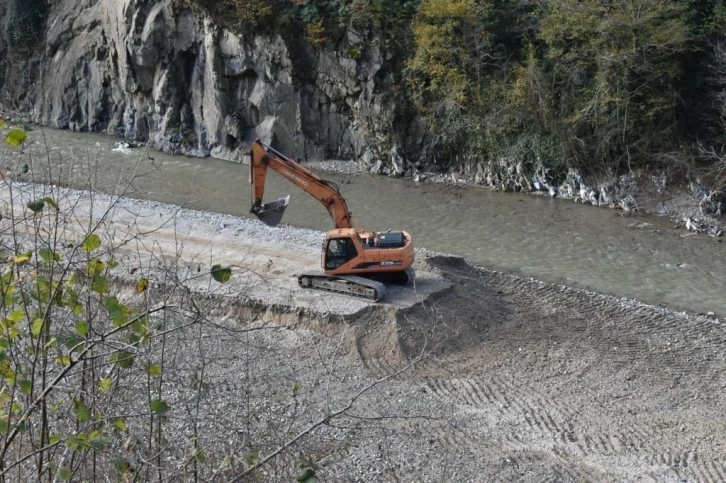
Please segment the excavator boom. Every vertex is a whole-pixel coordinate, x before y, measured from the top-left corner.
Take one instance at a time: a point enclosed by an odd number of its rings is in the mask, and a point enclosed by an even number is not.
[[[250,179],[253,191],[253,200],[251,212],[258,216],[262,221],[272,226],[276,226],[280,221],[289,201],[289,196],[267,204],[262,204],[268,168],[272,169],[312,196],[320,201],[327,210],[335,223],[335,228],[351,228],[351,215],[337,185],[322,178],[302,165],[297,161],[286,156],[257,139],[251,146]]]

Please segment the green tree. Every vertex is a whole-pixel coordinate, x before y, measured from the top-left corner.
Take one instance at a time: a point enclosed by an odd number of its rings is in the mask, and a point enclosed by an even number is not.
[[[479,58],[489,47],[489,40],[479,26],[479,8],[473,0],[446,1],[442,0],[423,0],[420,5],[413,25],[414,49],[413,54],[407,63],[407,80],[412,92],[414,104],[428,122],[429,127],[436,136],[439,144],[439,154],[448,157],[465,151],[464,146],[471,133],[480,133],[483,122],[479,117],[481,87],[483,83]]]
[[[453,108],[464,104],[473,96],[477,89],[471,75],[478,65],[474,56],[471,41],[475,40],[477,32],[477,21],[476,6],[473,0],[423,0],[414,27],[415,52],[408,65],[411,84],[414,89],[414,99],[422,110],[430,116],[439,111]]]
[[[594,163],[612,168],[632,167],[634,162],[648,160],[651,154],[663,148],[668,149],[678,137],[677,111],[680,106],[678,85],[683,56],[689,49],[690,33],[684,21],[685,9],[680,3],[651,0],[613,2],[597,0],[556,0],[549,3],[543,15],[541,38],[545,45],[544,65],[554,87],[553,117],[561,124],[558,135],[569,157],[582,167]]]

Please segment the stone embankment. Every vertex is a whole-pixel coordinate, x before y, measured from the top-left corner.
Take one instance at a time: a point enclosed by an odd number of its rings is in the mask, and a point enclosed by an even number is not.
[[[375,174],[393,176],[403,176],[416,182],[430,182],[446,184],[450,186],[485,187],[503,191],[515,191],[536,195],[556,197],[594,206],[620,210],[624,217],[638,211],[672,218],[677,225],[690,232],[707,234],[713,237],[723,237],[725,226],[723,216],[726,212],[726,191],[719,189],[709,189],[694,182],[669,185],[665,176],[645,175],[623,175],[602,181],[588,180],[577,170],[570,169],[562,183],[554,183],[542,170],[535,176],[527,177],[521,168],[515,167],[494,172],[489,165],[478,164],[446,173],[423,171],[413,168],[397,171],[379,163],[371,168],[365,164],[347,161],[328,161],[310,162],[314,169],[337,172],[352,175],[368,171]]]

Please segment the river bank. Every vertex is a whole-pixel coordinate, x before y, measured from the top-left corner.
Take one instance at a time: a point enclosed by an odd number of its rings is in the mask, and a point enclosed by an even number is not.
[[[357,222],[366,230],[405,229],[414,235],[415,245],[439,252],[456,254],[479,266],[556,283],[636,299],[694,313],[726,313],[721,287],[725,283],[726,265],[721,238],[686,233],[665,216],[650,216],[642,210],[628,212],[594,207],[547,196],[531,196],[515,192],[500,193],[489,188],[431,182],[415,182],[403,178],[373,175],[358,168],[358,175],[327,171],[323,175],[338,184]],[[129,196],[137,199],[180,205],[196,210],[247,217],[250,204],[247,167],[225,161],[168,155],[144,148],[116,149],[113,136],[35,128],[22,151],[8,150],[23,179],[116,193],[123,183],[134,177]],[[318,201],[295,188],[274,172],[268,179],[266,194],[268,200],[289,194],[293,195],[283,222],[298,227],[325,231],[331,228],[330,216]],[[349,162],[305,163],[314,169],[324,168],[349,169],[356,165]],[[21,174],[27,164],[30,172]]]
[[[669,218],[678,226],[689,232],[707,234],[713,237],[722,237],[726,226],[722,214],[726,214],[726,193],[719,189],[712,190],[695,180],[668,180],[662,173],[633,173],[607,178],[601,176],[589,178],[583,176],[579,171],[571,169],[561,183],[552,182],[546,174],[546,169],[540,170],[538,175],[528,177],[523,174],[521,166],[509,165],[503,159],[499,170],[495,172],[480,163],[471,163],[446,173],[416,169],[401,158],[388,165],[381,161],[366,163],[354,160],[337,160],[305,161],[306,165],[314,170],[351,176],[369,173],[377,175],[399,177],[411,180],[417,183],[435,183],[453,187],[485,188],[505,192],[516,192],[539,196],[548,196],[594,206],[620,210],[626,216],[636,211]],[[27,126],[31,125],[30,120],[13,111],[0,107],[0,117]],[[123,149],[144,148],[136,143],[130,143],[122,139],[117,142]],[[299,158],[292,153],[288,153],[293,157]]]
[[[537,196],[547,196],[592,206],[619,210],[626,217],[637,211],[652,215],[668,217],[678,226],[689,232],[706,234],[713,237],[723,237],[725,225],[722,214],[726,214],[726,194],[718,190],[711,190],[697,183],[685,181],[669,183],[663,175],[641,173],[609,178],[586,179],[578,170],[570,170],[562,183],[549,182],[546,177],[536,176],[528,179],[518,174],[516,168],[511,169],[508,178],[494,177],[483,169],[462,169],[446,172],[420,171],[414,168],[397,170],[385,168],[380,164],[369,166],[360,162],[327,160],[309,162],[310,167],[324,172],[359,175],[369,172],[377,175],[401,177],[419,183],[435,183],[453,187],[483,188],[497,191],[522,193]]]

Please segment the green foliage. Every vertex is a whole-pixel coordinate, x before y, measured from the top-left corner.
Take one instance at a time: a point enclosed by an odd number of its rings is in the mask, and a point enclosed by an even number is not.
[[[84,240],[81,245],[82,249],[89,253],[93,252],[99,248],[101,243],[100,237],[96,234],[89,234]]]
[[[116,327],[120,327],[127,323],[131,312],[130,308],[124,305],[120,304],[116,296],[110,296],[105,298],[104,305],[108,311],[111,320]]]
[[[24,54],[41,45],[44,29],[51,3],[47,0],[8,0],[7,9],[6,28],[8,44],[13,51]]]
[[[401,40],[419,0],[220,0],[196,0],[196,2],[215,16],[219,23],[243,34],[254,35],[273,30],[282,33],[295,31],[297,26],[303,31],[307,40],[313,45],[322,46],[329,40],[338,40],[346,28],[351,27],[358,29],[375,28],[384,39]],[[353,52],[348,52],[351,57],[356,58]]]
[[[317,482],[317,465],[309,458],[305,456],[300,456],[298,462],[298,467],[300,471],[297,476],[296,481],[300,483],[313,483]]]
[[[89,421],[91,416],[90,409],[85,405],[83,401],[79,400],[73,400],[74,411],[77,419],[79,423],[83,424]]]
[[[324,23],[323,18],[313,22],[306,23],[305,28],[305,32],[307,40],[312,44],[316,46],[321,46],[325,44],[328,40],[327,32]]]
[[[561,140],[572,158],[593,160],[600,163],[630,161],[630,156],[649,152],[655,143],[668,143],[676,134],[676,115],[679,104],[677,82],[681,74],[681,55],[687,51],[690,40],[688,28],[684,22],[685,10],[679,3],[649,0],[632,4],[612,4],[595,0],[581,1],[559,0],[551,3],[543,18],[541,37],[548,47],[542,60],[558,100],[551,105],[556,119],[561,123],[560,132],[569,133]]]
[[[150,378],[153,378],[158,376],[161,375],[162,371],[162,366],[155,364],[148,364],[147,367],[147,373]]]
[[[99,390],[101,393],[105,393],[109,391],[111,389],[112,383],[112,379],[107,377],[102,379],[99,385]]]
[[[45,202],[42,200],[36,200],[32,201],[29,201],[27,205],[29,209],[35,213],[39,213],[43,210],[45,206]]]
[[[48,264],[52,264],[53,262],[57,262],[61,260],[61,255],[48,248],[41,248],[38,253],[42,260]]]
[[[346,49],[347,54],[352,58],[356,60],[360,59],[361,55],[361,50],[356,47],[352,46],[348,46]]]
[[[153,413],[159,415],[163,415],[167,413],[170,409],[167,403],[163,400],[155,399],[150,402],[150,408]]]
[[[412,27],[415,43],[407,65],[407,81],[416,109],[423,114],[435,139],[435,155],[446,165],[461,157],[492,163],[504,158],[533,167],[541,163],[559,171],[568,166],[613,171],[652,163],[658,153],[677,150],[682,142],[688,108],[683,102],[684,95],[704,96],[695,86],[705,84],[684,74],[689,53],[699,52],[698,42],[720,30],[725,9],[718,1],[643,0],[638,2],[612,2],[601,0],[554,0],[547,2],[525,0],[473,1],[422,0]],[[536,148],[533,139],[543,145]]]
[[[232,272],[231,268],[228,267],[224,268],[218,264],[213,265],[211,270],[211,274],[214,280],[220,283],[225,283],[231,278]]]
[[[317,481],[316,476],[316,471],[312,468],[305,468],[297,475],[296,481],[300,483],[313,483]]]
[[[246,455],[244,459],[246,465],[250,467],[255,465],[259,460],[259,451],[257,450],[253,450],[246,454]]]
[[[517,24],[511,15],[503,19],[502,15],[511,2],[502,2],[501,10],[495,9],[493,3],[464,0],[453,2],[441,0],[423,0],[413,25],[415,50],[407,65],[407,79],[416,106],[427,120],[438,141],[437,155],[450,160],[459,155],[497,157],[493,149],[506,144],[501,138],[522,129],[521,123],[515,120],[514,106],[508,106],[506,93],[510,90],[505,63],[511,64],[512,52],[505,55],[500,52],[516,49],[522,41],[512,42],[506,36],[506,24]]]
[[[109,357],[109,361],[116,364],[123,369],[129,369],[133,367],[134,359],[133,355],[127,351],[119,351],[114,353]]]
[[[60,467],[56,473],[56,477],[61,481],[69,481],[72,479],[73,473],[71,469],[66,467]]]
[[[415,54],[409,62],[408,67],[415,100],[421,109],[432,119],[438,111],[462,105],[470,99],[477,86],[469,75],[475,67],[473,55],[477,47],[471,45],[478,33],[476,5],[473,0],[424,0],[414,27],[414,36],[416,48]]]
[[[54,209],[57,211],[59,208],[54,198],[50,197],[44,197],[43,200]]]
[[[8,133],[5,138],[5,142],[9,145],[13,147],[19,147],[24,143],[27,138],[27,134],[23,131],[19,129],[11,129]]]
[[[45,463],[58,480],[71,480],[83,463],[88,450],[96,454],[120,446],[120,436],[128,428],[124,419],[113,417],[106,423],[104,395],[113,392],[121,371],[131,370],[135,359],[146,357],[140,349],[146,346],[151,336],[148,318],[141,307],[133,307],[120,302],[117,296],[109,294],[108,270],[118,263],[111,258],[90,257],[101,250],[101,237],[92,232],[73,243],[63,242],[54,231],[55,216],[64,214],[53,198],[46,197],[29,203],[30,213],[14,220],[15,237],[37,238],[36,249],[13,253],[0,263],[0,430],[5,436],[0,447],[6,461],[29,442],[19,436],[32,428],[44,428],[29,436],[34,439],[29,447],[62,446],[80,457],[55,461],[49,455]],[[163,367],[146,359],[144,364],[150,377],[160,377]],[[109,360],[115,365],[103,378],[95,379],[96,363],[110,367],[105,360]],[[163,400],[153,400],[150,406],[154,414],[163,414],[169,410]],[[56,464],[62,461],[66,466]]]
[[[136,292],[140,294],[146,292],[148,289],[149,284],[149,280],[146,278],[141,277],[137,282],[136,285]]]
[[[0,116],[0,132],[7,130],[4,139],[5,143],[11,147],[16,148],[20,147],[28,140],[27,131],[29,129],[20,129],[11,127],[9,122]],[[42,210],[44,203],[43,199],[32,202],[33,206],[39,208],[38,211]],[[0,180],[14,173],[7,173],[7,174],[0,172]],[[26,173],[20,172],[21,175]]]
[[[219,22],[237,31],[246,32],[254,32],[257,28],[270,22],[274,19],[274,15],[277,10],[277,4],[268,0],[197,0],[200,5],[207,9],[221,21]]]

